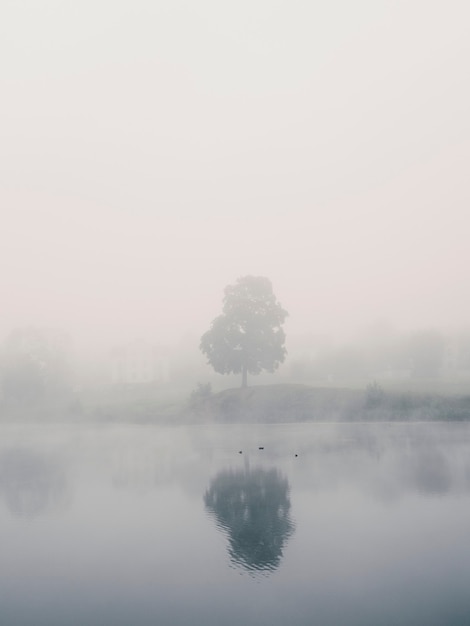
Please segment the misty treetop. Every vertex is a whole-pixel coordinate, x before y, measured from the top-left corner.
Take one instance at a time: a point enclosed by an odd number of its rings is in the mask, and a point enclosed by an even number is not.
[[[274,372],[284,360],[287,352],[285,346],[285,334],[282,326],[288,314],[277,300],[269,278],[257,276],[245,276],[238,279],[235,284],[227,286],[224,291],[222,314],[213,320],[209,330],[201,337],[200,348],[216,372],[223,374],[242,373],[242,386],[247,386],[247,374],[258,374],[263,370]]]
[[[70,386],[71,370],[69,357],[70,349],[70,342],[68,337],[62,333],[33,327],[26,327],[13,329],[0,347],[0,393],[7,402],[35,403],[49,395],[65,391]]]

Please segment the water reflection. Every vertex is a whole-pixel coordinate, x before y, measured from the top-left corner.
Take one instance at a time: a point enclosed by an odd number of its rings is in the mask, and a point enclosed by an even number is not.
[[[39,453],[26,449],[9,449],[1,452],[0,457],[0,492],[10,512],[17,516],[32,517],[57,509],[66,502],[67,486],[64,468],[58,463]]]
[[[441,451],[432,448],[416,451],[413,456],[403,459],[402,470],[402,483],[416,488],[418,492],[431,495],[443,495],[449,492],[454,484],[449,461]]]
[[[213,514],[219,527],[227,533],[231,561],[251,572],[260,571],[269,572],[275,570],[280,564],[282,558],[284,545],[294,529],[290,514],[289,483],[276,469],[258,469],[225,470],[218,473],[211,483],[205,494],[204,499],[207,510]]]

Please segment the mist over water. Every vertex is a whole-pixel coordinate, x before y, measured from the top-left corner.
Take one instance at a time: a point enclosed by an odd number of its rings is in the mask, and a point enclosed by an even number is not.
[[[468,76],[470,6],[464,1],[333,0],[326,2],[244,0],[231,4],[211,1],[89,0],[68,4],[57,0],[0,2],[0,468],[0,624],[7,626],[243,624],[348,626],[469,624],[470,353],[469,230],[470,89]],[[224,290],[242,277],[262,281],[284,311],[275,325],[277,342],[266,340],[262,351],[238,318],[222,321]],[[246,364],[234,373],[219,354],[237,332],[242,341],[232,341],[238,359],[242,344],[258,357],[247,376]],[[264,342],[269,327],[255,326]]]
[[[470,509],[469,456],[470,434],[467,424],[298,425],[165,427],[97,426],[2,426],[0,453],[0,530],[3,545],[0,617],[3,625],[106,623],[225,624],[260,624],[311,623],[313,619],[325,624],[422,624],[466,624],[470,610],[466,583],[470,568],[467,532]]]

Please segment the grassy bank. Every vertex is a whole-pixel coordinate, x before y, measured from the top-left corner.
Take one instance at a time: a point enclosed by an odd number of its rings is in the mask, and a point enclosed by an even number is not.
[[[350,388],[316,387],[299,384],[277,384],[228,389],[212,394],[209,387],[200,386],[199,391],[205,392],[189,394],[185,388],[108,388],[54,401],[31,405],[0,406],[0,420],[6,422],[71,422],[188,424],[201,423],[282,423],[326,421],[470,421],[470,395],[448,395],[407,391],[384,390],[377,384],[368,385],[366,389]]]
[[[187,411],[187,416],[192,420],[198,421],[279,423],[318,421],[437,421],[470,420],[470,396],[445,396],[434,394],[383,391],[380,387],[371,385],[365,390],[342,388],[320,388],[301,385],[282,384],[280,385],[259,386],[243,389],[231,389],[194,401]]]

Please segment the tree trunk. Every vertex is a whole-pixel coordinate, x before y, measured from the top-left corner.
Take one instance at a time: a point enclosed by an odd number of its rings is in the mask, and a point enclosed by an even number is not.
[[[242,388],[246,388],[247,386],[247,367],[245,366],[243,366],[242,371]]]

